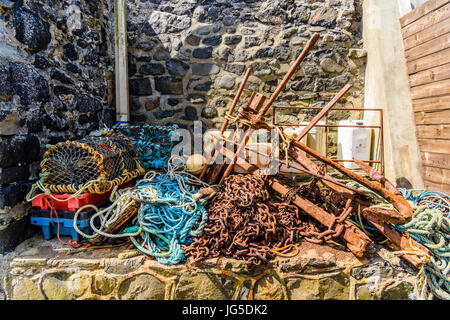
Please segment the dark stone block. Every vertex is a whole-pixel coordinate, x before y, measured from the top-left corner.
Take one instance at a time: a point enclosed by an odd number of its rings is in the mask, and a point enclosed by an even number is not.
[[[170,106],[174,106],[178,105],[180,101],[178,100],[180,99],[172,98],[168,98],[168,100],[167,101]]]
[[[235,17],[231,16],[225,16],[223,19],[223,24],[226,26],[232,26],[236,23],[237,19]]]
[[[78,39],[77,42],[77,46],[84,49],[88,47],[89,45],[86,41],[82,39]]]
[[[150,62],[152,61],[152,57],[150,56],[141,56],[134,58],[137,60],[135,61],[142,62]]]
[[[161,75],[165,73],[165,69],[163,65],[158,63],[148,63],[150,64],[145,64],[140,67],[139,69],[139,73],[146,75]]]
[[[72,106],[72,108],[81,112],[96,112],[102,110],[102,106],[101,102],[97,99],[87,94],[77,94],[74,99]]]
[[[28,130],[29,133],[37,133],[41,131],[42,131],[43,125],[43,114],[38,108],[37,110],[33,110],[33,112],[29,112],[27,115],[26,122],[26,126]]]
[[[175,110],[160,110],[152,113],[156,119],[163,119],[172,117],[177,113],[181,111],[183,109],[177,109]]]
[[[72,63],[66,63],[65,66],[66,69],[71,72],[77,74],[81,74],[82,72],[80,68],[76,65]]]
[[[257,50],[255,54],[255,58],[263,58],[272,57],[274,53],[274,50],[272,48],[268,47],[264,48],[261,48]]]
[[[67,95],[72,94],[72,95],[76,93],[75,89],[74,89],[70,87],[60,85],[56,85],[53,90],[54,94],[59,95]]]
[[[162,46],[160,46],[156,48],[154,54],[154,59],[158,61],[166,60],[170,58],[170,54],[168,50]]]
[[[39,140],[37,136],[33,134],[27,135],[18,135],[11,138],[3,137],[0,143],[0,168],[4,168],[14,166],[20,163],[30,163],[39,159],[40,153],[40,144]]]
[[[51,66],[51,64],[48,59],[40,55],[35,55],[34,60],[34,66],[41,69],[45,69]]]
[[[0,99],[6,100],[10,100],[11,99],[12,91],[12,87],[10,75],[10,69],[9,62],[6,60],[0,60]]]
[[[26,216],[21,219],[17,220],[13,220],[8,227],[4,230],[0,231],[0,254],[4,254],[12,251],[22,242],[31,237],[39,230],[30,224],[30,216]]]
[[[222,8],[215,6],[206,6],[204,7],[205,11],[197,17],[198,21],[202,23],[216,23],[220,20]]]
[[[137,68],[136,64],[132,63],[129,63],[128,66],[128,76],[130,77],[136,74],[137,70]]]
[[[170,74],[176,76],[185,76],[190,67],[189,66],[189,65],[179,60],[175,59],[171,59],[166,62],[166,67],[169,73]]]
[[[281,61],[285,61],[289,59],[290,53],[290,48],[287,46],[276,46],[274,50],[275,56]]]
[[[130,119],[131,122],[134,123],[138,123],[147,122],[147,116],[146,118],[145,114],[131,114]]]
[[[211,90],[213,86],[213,82],[210,81],[205,83],[199,84],[198,84],[192,89],[199,91],[207,91]]]
[[[116,110],[108,106],[107,106],[102,109],[101,117],[101,121],[100,125],[104,125],[103,124],[110,128],[116,123]]]
[[[50,74],[51,78],[59,81],[65,84],[74,84],[74,83],[72,79],[62,72],[56,69],[52,69],[50,72]]]
[[[190,45],[195,46],[199,45],[200,41],[200,38],[198,36],[192,35],[190,35],[186,37],[186,42]]]
[[[198,117],[196,108],[191,106],[188,106],[184,109],[185,113],[185,117],[183,117],[187,120],[189,120],[193,121],[198,120]]]
[[[196,75],[207,75],[216,74],[220,72],[220,69],[218,65],[210,63],[196,63],[192,65],[192,73]]]
[[[221,44],[222,40],[222,36],[221,35],[217,35],[215,36],[214,36],[203,39],[202,43],[205,45],[212,46],[217,46]]]
[[[260,43],[260,38],[258,37],[245,37],[245,48],[253,47],[254,46],[258,46]]]
[[[139,96],[148,96],[152,94],[152,90],[150,80],[149,78],[136,78],[134,79],[130,79],[129,81],[129,85],[130,95]]]
[[[17,40],[36,52],[41,50],[46,49],[51,40],[50,28],[49,24],[41,19],[31,11],[23,7],[15,6],[13,10],[13,25],[16,33],[15,35]]]
[[[240,43],[242,39],[242,36],[240,35],[232,35],[224,38],[224,43],[227,45],[232,45]]]
[[[138,44],[137,42],[136,48],[144,51],[151,51],[153,49],[154,45],[154,43],[152,42],[139,42]]]
[[[73,43],[68,43],[63,46],[63,52],[66,57],[70,60],[73,61],[78,59],[79,57],[78,52],[77,52]]]
[[[20,181],[26,180],[28,179],[30,174],[29,170],[29,166],[25,165],[21,166],[18,166],[6,168],[1,169],[0,176],[0,184],[5,185],[5,184],[9,184]]]
[[[100,63],[100,58],[98,54],[93,50],[89,50],[87,54],[85,55],[83,60],[85,64],[95,67],[98,67],[99,61]]]
[[[13,207],[24,200],[27,193],[26,193],[22,183],[13,183],[15,184],[10,184],[0,187],[0,208],[9,207]]]
[[[155,84],[156,90],[163,94],[183,94],[183,88],[182,79],[169,76],[164,76],[160,77],[156,77],[155,80]]]
[[[240,75],[244,72],[245,66],[246,65],[240,64],[229,64],[225,65],[225,71],[227,71],[235,74]]]
[[[80,114],[78,117],[78,122],[79,124],[83,124],[88,123],[89,119],[89,116],[86,114]]]
[[[67,120],[62,116],[56,113],[52,113],[49,115],[45,115],[44,120],[45,126],[49,129],[53,131],[64,131],[68,129],[69,127]]]
[[[193,50],[193,56],[194,58],[203,59],[211,58],[213,49],[212,47],[206,47],[204,48],[197,48]]]
[[[41,76],[33,69],[28,66],[22,64],[10,63],[10,74],[12,85],[12,89],[13,93],[19,96],[22,104],[27,105],[35,101],[44,102],[48,102],[50,98],[49,86],[46,80]]]

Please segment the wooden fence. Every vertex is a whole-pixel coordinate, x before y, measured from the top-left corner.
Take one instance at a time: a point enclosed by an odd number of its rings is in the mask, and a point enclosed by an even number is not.
[[[403,16],[400,20],[402,31],[406,59],[415,116],[420,154],[423,164],[423,176],[426,188],[430,190],[438,190],[450,193],[450,0],[430,0]]]

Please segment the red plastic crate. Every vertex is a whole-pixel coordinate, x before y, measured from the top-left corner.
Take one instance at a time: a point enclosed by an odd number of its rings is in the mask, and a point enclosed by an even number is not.
[[[67,201],[54,201],[50,196],[46,195],[39,196],[32,200],[32,206],[38,208],[42,210],[50,210],[49,203],[53,203],[55,210],[60,211],[69,211],[76,212],[80,208],[88,204],[95,205],[99,205],[107,201],[111,195],[112,191],[110,191],[103,194],[98,194],[84,193],[78,196]],[[72,194],[66,194],[52,194],[52,196],[58,199],[66,199],[72,196]],[[132,185],[131,181],[120,186],[119,189],[127,188]],[[46,198],[49,201],[45,201]]]

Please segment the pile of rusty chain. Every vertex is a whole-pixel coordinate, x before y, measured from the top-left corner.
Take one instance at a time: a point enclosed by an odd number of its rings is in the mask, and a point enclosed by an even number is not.
[[[319,231],[311,221],[300,221],[299,216],[299,209],[295,206],[284,202],[272,200],[262,178],[255,175],[232,175],[225,180],[221,191],[216,194],[209,202],[207,208],[209,219],[200,238],[194,238],[194,243],[184,247],[186,256],[190,256],[194,262],[221,255],[247,261],[245,262],[249,268],[265,263],[277,256],[291,256],[293,247],[305,233]]]

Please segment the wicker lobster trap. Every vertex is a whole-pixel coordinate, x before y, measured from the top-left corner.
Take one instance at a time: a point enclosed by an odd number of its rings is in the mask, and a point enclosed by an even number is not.
[[[115,126],[112,131],[125,136],[131,141],[135,148],[141,165],[145,170],[154,169],[163,169],[168,159],[170,158],[174,143],[173,143],[172,138],[178,128],[178,125],[166,126],[159,126],[144,124],[139,125],[125,126]]]
[[[89,136],[77,141],[68,141],[58,143],[49,147],[45,153],[41,165],[41,178],[40,182],[43,187],[53,193],[75,193],[81,190],[85,190],[90,193],[104,193],[109,191],[116,186],[119,186],[135,178],[144,172],[138,160],[136,151],[130,140],[124,136],[112,133],[108,133],[100,136]]]

